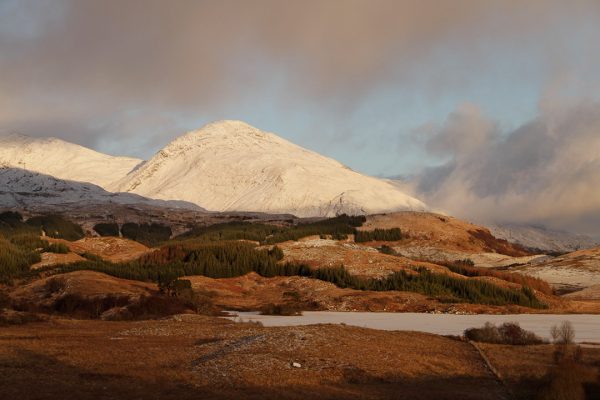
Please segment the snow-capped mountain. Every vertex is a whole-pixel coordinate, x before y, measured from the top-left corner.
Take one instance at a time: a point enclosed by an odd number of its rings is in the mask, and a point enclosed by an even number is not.
[[[299,216],[331,216],[338,213],[367,214],[401,210],[425,210],[424,203],[408,195],[387,181],[363,175],[352,170],[336,161],[300,147],[273,134],[265,132],[239,121],[219,121],[181,136],[162,149],[152,158],[120,180],[108,186],[109,190],[116,192],[130,192],[157,199],[190,201],[212,211],[257,211],[271,213],[289,213]]]
[[[0,167],[0,208],[35,209],[56,206],[63,208],[81,205],[96,205],[111,204],[132,205],[141,204],[150,206],[176,208],[185,208],[201,210],[201,208],[189,203],[174,201],[167,201],[148,199],[136,194],[126,193],[111,193],[94,184],[74,181],[62,180],[51,176],[17,168]]]
[[[495,225],[487,225],[493,235],[498,238],[505,239],[512,243],[516,243],[528,248],[559,252],[570,252],[595,247],[600,243],[586,235],[575,234],[568,232],[549,229],[548,228],[513,224],[497,224]]]
[[[55,138],[34,138],[19,134],[11,134],[0,136],[0,167],[18,168],[52,176],[59,179],[91,183],[106,188],[111,182],[124,176],[143,160],[125,157],[116,157],[100,153],[84,147]]]

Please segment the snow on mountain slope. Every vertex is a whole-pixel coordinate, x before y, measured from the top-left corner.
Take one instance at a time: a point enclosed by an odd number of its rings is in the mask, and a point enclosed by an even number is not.
[[[597,241],[587,236],[560,231],[539,227],[510,224],[498,224],[494,225],[487,225],[494,236],[504,239],[512,243],[516,243],[528,248],[540,249],[540,250],[560,252],[570,252],[582,249],[590,248],[599,245]]]
[[[570,253],[538,263],[517,267],[515,271],[537,277],[546,281],[563,292],[567,292],[592,287],[600,284],[600,247],[595,247],[590,249],[580,250]]]
[[[151,200],[135,194],[125,193],[111,193],[98,186],[89,183],[63,180],[51,176],[16,168],[0,167],[0,208],[42,209],[49,206],[59,206],[67,209],[70,205],[117,204],[128,205],[143,204],[151,206],[156,206],[176,208],[202,209],[194,204],[174,201]]]
[[[264,132],[240,121],[218,121],[180,137],[169,144],[151,159],[108,188],[113,191],[132,192],[151,198],[184,200],[195,203],[211,211],[259,211],[273,213],[290,213],[301,217],[314,216],[331,216],[338,213],[363,214],[403,210],[422,210],[426,206],[420,201],[407,195],[389,182],[357,173],[338,162],[302,148],[271,133]]]
[[[142,161],[134,158],[116,157],[100,153],[84,147],[54,138],[47,138],[41,139],[13,133],[0,137],[0,166],[23,169],[41,173],[60,179],[91,183],[104,187],[113,181],[123,177]]]

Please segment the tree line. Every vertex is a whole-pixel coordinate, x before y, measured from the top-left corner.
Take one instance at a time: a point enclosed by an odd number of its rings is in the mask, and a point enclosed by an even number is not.
[[[63,244],[50,244],[40,237],[42,229],[48,236],[70,240],[76,240],[83,236],[83,231],[79,226],[58,215],[48,215],[33,217],[25,221],[19,212],[8,211],[0,213],[0,283],[11,283],[13,279],[28,273],[31,266],[41,260],[40,252],[57,252],[61,253],[68,252],[68,248]]]
[[[473,261],[469,259],[465,259],[442,264],[445,266],[451,271],[467,277],[473,277],[488,276],[497,278],[509,282],[516,283],[522,286],[526,286],[539,291],[545,294],[550,295],[554,292],[548,283],[540,279],[533,277],[524,275],[514,272],[510,272],[488,269],[490,268],[475,267]]]
[[[85,269],[106,273],[120,278],[168,283],[182,276],[201,275],[213,278],[229,278],[255,272],[264,277],[283,276],[303,276],[332,283],[339,287],[360,290],[385,291],[408,291],[441,298],[445,301],[499,305],[514,304],[535,308],[547,307],[537,299],[532,290],[525,286],[519,290],[501,287],[488,282],[454,277],[444,274],[433,273],[421,267],[410,271],[399,271],[381,279],[367,279],[350,274],[344,266],[314,269],[302,263],[280,263],[283,253],[275,246],[270,249],[258,249],[249,242],[189,242],[185,244],[169,245],[146,255],[135,261],[115,264],[98,259],[61,266],[59,272],[66,272]]]
[[[121,236],[138,242],[150,247],[153,247],[161,244],[170,239],[172,232],[171,228],[167,225],[156,223],[141,223],[125,222],[120,228],[118,223],[99,223],[93,226],[93,230],[101,236]]]
[[[385,229],[376,229],[372,231],[357,230],[366,220],[366,216],[351,216],[344,214],[335,217],[309,222],[302,222],[290,226],[253,223],[245,221],[233,221],[205,226],[197,226],[169,240],[172,233],[170,227],[158,223],[146,224],[125,223],[121,227],[116,223],[98,223],[93,228],[100,236],[122,236],[142,243],[152,247],[165,244],[191,240],[211,242],[241,240],[255,241],[263,245],[275,244],[291,240],[298,240],[304,237],[315,235],[336,240],[346,240],[350,234],[354,235],[356,242],[379,241],[397,241],[402,239],[402,233],[399,228]]]
[[[377,228],[371,231],[361,230],[355,230],[354,235],[355,242],[385,241],[398,241],[403,238],[402,233],[400,228],[382,229]]]

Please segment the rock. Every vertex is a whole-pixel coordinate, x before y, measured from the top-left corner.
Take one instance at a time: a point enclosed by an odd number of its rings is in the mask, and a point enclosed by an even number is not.
[[[296,362],[292,362],[291,366],[294,368],[301,368],[301,364]]]

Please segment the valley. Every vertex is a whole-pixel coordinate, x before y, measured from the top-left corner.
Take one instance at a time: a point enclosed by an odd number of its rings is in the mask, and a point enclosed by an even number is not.
[[[0,297],[0,382],[6,394],[26,399],[57,398],[66,391],[81,399],[103,398],[105,392],[120,398],[274,398],[340,398],[501,399],[515,395],[524,400],[544,386],[556,346],[549,343],[550,327],[570,320],[583,346],[578,383],[591,394],[599,388],[595,382],[600,356],[596,332],[600,317],[600,300],[580,289],[580,297],[558,296],[549,284],[532,276],[513,272],[537,257],[521,247],[493,237],[486,228],[438,214],[405,212],[359,217],[340,216],[328,219],[287,219],[259,214],[200,214],[199,225],[173,233],[168,224],[176,217],[165,210],[169,218],[133,219],[139,214],[122,212],[124,219],[99,221],[96,217],[80,226],[85,214],[78,215],[76,224],[63,216],[1,213],[2,255],[7,262],[17,249],[32,255],[30,266],[17,264],[10,274],[4,271]],[[517,322],[541,337],[545,344],[513,345],[483,343],[475,345],[461,337],[465,329],[489,323]],[[525,264],[496,267],[488,265],[491,254]],[[235,310],[241,315],[228,322],[226,310]],[[22,387],[35,379],[35,388],[23,392]],[[566,259],[545,255],[551,263]],[[596,254],[591,250],[572,258]],[[486,366],[492,360],[495,373]],[[468,318],[455,324],[453,318]]]

